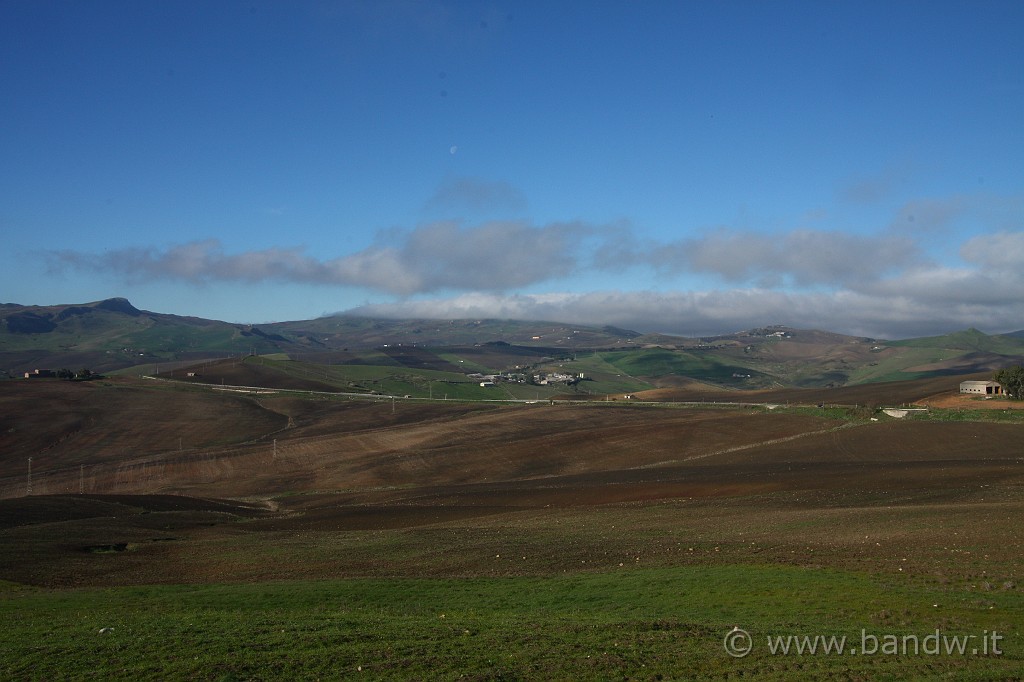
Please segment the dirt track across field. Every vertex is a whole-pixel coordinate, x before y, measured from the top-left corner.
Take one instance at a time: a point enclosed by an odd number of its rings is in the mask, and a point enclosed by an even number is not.
[[[312,533],[322,542],[348,542],[346,533],[451,532],[451,542],[464,530],[535,523],[529,519],[602,517],[610,510],[698,504],[703,509],[745,509],[755,503],[784,516],[805,509],[863,509],[881,505],[1018,504],[1024,478],[1020,423],[957,421],[838,419],[813,411],[607,404],[547,404],[500,406],[466,403],[390,403],[290,397],[225,395],[205,390],[124,381],[108,384],[24,383],[0,397],[4,420],[0,440],[0,518],[0,577],[42,584],[99,584],[106,580],[174,580],[173,565],[193,576],[249,575],[219,559],[181,564],[208,543],[248,543],[255,535],[280,542]],[[318,558],[298,573],[316,575],[319,560],[346,572],[379,571],[381,567],[345,543],[353,558]],[[879,393],[904,396],[910,402],[936,400],[933,383],[884,387]],[[452,559],[431,553],[424,572],[449,570]],[[558,565],[558,541],[551,540],[549,561]],[[320,544],[304,545],[298,555],[317,554]]]

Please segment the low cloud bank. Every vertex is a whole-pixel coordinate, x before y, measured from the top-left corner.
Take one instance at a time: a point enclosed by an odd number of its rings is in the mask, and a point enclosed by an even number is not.
[[[473,293],[450,297],[365,305],[349,310],[345,314],[398,318],[498,318],[559,321],[580,324],[609,324],[645,332],[659,332],[694,337],[722,334],[765,325],[782,324],[798,328],[811,328],[882,339],[893,339],[942,334],[975,325],[993,334],[1024,329],[1024,302],[1007,305],[958,304],[925,306],[911,297],[874,297],[847,291],[831,293],[797,293],[755,289],[737,290],[686,292],[616,291],[504,295]]]
[[[63,250],[46,254],[53,272],[93,271],[134,283],[168,280],[208,285],[220,282],[281,282],[377,291],[387,302],[371,303],[349,312],[388,317],[473,317],[543,319],[592,324],[609,324],[688,335],[711,335],[768,323],[820,328],[882,338],[926,335],[972,326],[993,332],[1024,329],[1024,232],[1019,228],[1020,202],[1008,199],[981,204],[977,199],[955,197],[946,201],[911,201],[900,208],[891,225],[879,233],[798,228],[770,233],[720,227],[661,242],[638,235],[627,220],[605,225],[574,221],[537,225],[525,220],[493,220],[471,225],[458,221],[437,221],[380,234],[371,246],[332,258],[315,257],[302,247],[278,247],[232,253],[214,239],[156,248],[125,248],[97,254]],[[434,203],[521,203],[521,197],[508,185],[465,180],[440,187]],[[583,293],[520,293],[545,289],[579,291],[584,278],[600,275],[609,290]],[[660,291],[636,291],[634,281],[665,281]],[[956,243],[955,220],[970,220],[971,231]]]
[[[578,266],[573,247],[596,229],[578,222],[554,223],[537,227],[521,221],[492,221],[468,229],[454,220],[431,223],[398,235],[394,243],[380,243],[354,253],[326,260],[309,255],[302,247],[274,248],[227,254],[220,240],[210,239],[165,248],[125,248],[97,254],[61,250],[48,255],[52,271],[87,270],[117,275],[131,283],[165,280],[181,280],[196,284],[224,281],[258,282],[273,281],[359,287],[402,296],[444,290],[506,290],[550,279],[553,272],[564,274],[575,272]]]

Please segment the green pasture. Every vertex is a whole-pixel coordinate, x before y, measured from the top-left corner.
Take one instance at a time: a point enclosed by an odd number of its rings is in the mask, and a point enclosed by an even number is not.
[[[758,374],[749,368],[736,365],[710,354],[696,354],[683,351],[656,348],[652,349],[604,352],[599,354],[603,360],[620,371],[631,376],[648,377],[657,377],[670,375],[685,376],[700,380],[729,384],[738,381],[732,374]]]
[[[976,351],[998,353],[1008,355],[1019,355],[1024,352],[1024,342],[1021,338],[1010,335],[989,335],[973,328],[940,336],[906,339],[887,342],[889,346],[909,348],[952,349],[963,351]]]
[[[496,386],[482,387],[479,379],[471,379],[466,374],[419,368],[410,368],[395,364],[345,364],[329,365],[284,359],[277,355],[247,357],[245,361],[297,378],[316,381],[330,385],[339,392],[353,392],[454,400],[545,400],[552,397],[578,394],[582,396],[624,393],[651,388],[650,384],[624,375],[601,361],[574,362],[566,360],[541,366],[538,371],[576,373],[584,372],[586,379],[574,387],[563,384],[542,385],[499,381]]]
[[[424,579],[401,578],[235,584],[151,586],[50,591],[8,586],[0,588],[0,613],[5,624],[0,635],[0,677],[13,680],[144,679],[251,680],[290,679],[576,679],[886,679],[1011,679],[1024,667],[1024,602],[1017,592],[996,592],[981,600],[975,595],[853,572],[779,566],[732,565],[643,569],[627,566],[618,571],[537,577]],[[933,655],[905,653],[786,655],[769,651],[768,636],[846,636],[849,648],[860,648],[865,632],[877,638],[911,635],[922,638],[939,630],[944,635],[968,637],[979,653]],[[751,633],[753,650],[740,659],[725,653],[724,638],[736,626]],[[1001,654],[980,653],[994,631]]]
[[[966,351],[908,345],[901,348],[901,353],[890,358],[880,358],[874,363],[854,369],[849,375],[849,384],[858,384],[894,381],[903,381],[934,376],[934,372],[920,371],[908,371],[912,367],[947,361],[966,355]]]
[[[931,409],[926,412],[909,414],[908,418],[919,420],[965,422],[991,422],[1024,424],[1024,409],[1001,409]],[[1001,402],[1008,402],[1004,397]]]

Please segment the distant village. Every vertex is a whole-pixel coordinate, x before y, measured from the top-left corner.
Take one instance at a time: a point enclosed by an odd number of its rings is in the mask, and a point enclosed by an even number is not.
[[[556,384],[573,385],[585,379],[584,373],[568,374],[556,372],[531,374],[527,373],[507,372],[506,373],[490,374],[471,373],[467,375],[471,380],[478,381],[481,387],[491,387],[501,382],[539,385],[543,386]]]

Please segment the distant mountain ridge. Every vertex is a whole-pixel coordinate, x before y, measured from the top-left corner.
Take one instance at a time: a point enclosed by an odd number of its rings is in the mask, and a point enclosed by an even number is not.
[[[781,326],[758,327],[736,333],[698,339],[640,332],[611,326],[571,325],[557,322],[489,319],[382,319],[341,315],[308,320],[250,325],[140,310],[124,297],[87,303],[47,306],[0,305],[0,375],[16,376],[38,368],[86,368],[102,372],[160,363],[181,363],[237,355],[265,355],[335,362],[349,351],[398,346],[433,348],[481,346],[498,342],[555,357],[595,351],[633,353],[621,366],[665,382],[699,367],[711,375],[743,380],[753,385],[826,386],[987,371],[1024,361],[1024,331],[990,336],[974,328],[936,337],[885,341],[818,330],[802,330]]]
[[[557,348],[604,347],[627,343],[641,333],[612,327],[585,327],[546,322],[529,322],[505,320],[394,320],[341,316],[259,325],[241,324],[141,310],[122,297],[87,303],[46,306],[0,305],[0,370],[14,376],[41,367],[88,367],[96,371],[110,371],[141,365],[234,355],[275,353],[296,354],[391,345],[470,345],[492,341],[502,341]]]
[[[1018,346],[1020,338],[1024,338],[1024,330],[1000,335],[988,335],[972,327],[966,330],[955,332],[943,336],[918,338],[890,342],[894,345],[910,347],[932,347],[941,345],[946,348],[988,352],[995,352],[1014,351]]]

